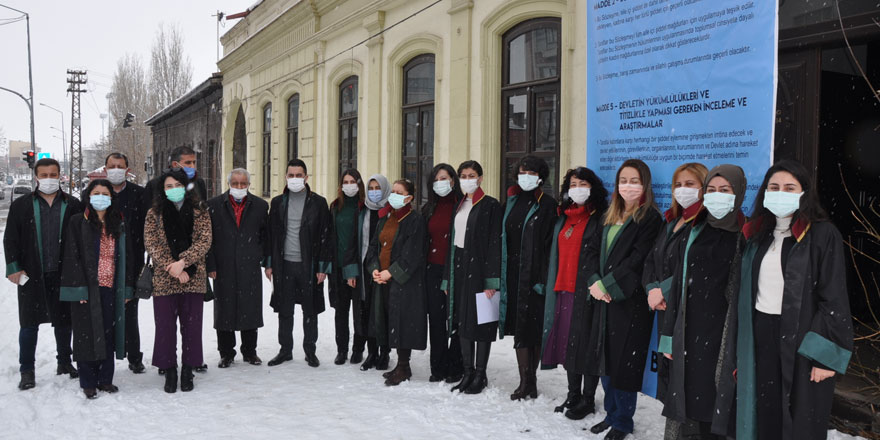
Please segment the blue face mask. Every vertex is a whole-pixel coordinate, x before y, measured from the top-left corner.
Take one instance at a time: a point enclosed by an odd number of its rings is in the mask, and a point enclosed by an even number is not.
[[[180,202],[184,199],[185,195],[185,188],[181,187],[174,188],[165,190],[165,194],[169,201],[176,203]]]
[[[799,209],[799,202],[803,192],[799,193],[795,193],[779,191],[765,191],[765,195],[763,203],[764,207],[766,208],[778,218],[784,218],[789,216]]]
[[[736,197],[734,194],[729,194],[717,192],[707,193],[703,196],[703,205],[714,218],[721,219],[734,210]]]
[[[518,174],[518,183],[522,190],[527,191],[531,191],[537,188],[541,182],[538,176],[534,175],[526,174]]]
[[[89,200],[92,207],[97,211],[105,211],[111,204],[111,196],[105,195],[90,195]]]
[[[189,179],[191,179],[195,177],[196,173],[196,169],[194,168],[187,167],[183,166],[182,168]]]
[[[367,195],[369,200],[374,203],[378,203],[382,200],[382,196],[383,192],[380,188],[380,190],[369,190]]]
[[[406,200],[409,196],[393,193],[389,195],[388,201],[391,206],[395,209],[400,209],[406,205]]]

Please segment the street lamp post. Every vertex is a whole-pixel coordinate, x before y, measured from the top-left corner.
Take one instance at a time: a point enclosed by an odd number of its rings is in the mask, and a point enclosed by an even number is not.
[[[65,117],[63,111],[60,110],[44,103],[39,103],[40,105],[55,111],[59,113],[61,119],[62,145],[63,160],[67,164],[68,168],[68,177],[72,174],[71,164],[67,161],[67,153],[66,138],[64,122]]]
[[[37,149],[35,141],[35,122],[34,124],[33,93],[32,64],[31,57],[30,31],[29,22],[29,14],[23,11],[4,5],[0,4],[1,7],[23,14],[26,20],[28,59],[29,89],[29,93],[30,99],[26,99],[20,94],[9,89],[0,87],[2,89],[13,93],[17,95],[27,102],[29,108],[31,121],[30,122],[31,148],[37,153]]]

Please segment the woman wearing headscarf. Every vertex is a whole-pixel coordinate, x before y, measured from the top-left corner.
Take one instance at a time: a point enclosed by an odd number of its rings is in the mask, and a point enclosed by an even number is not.
[[[677,266],[667,299],[665,319],[662,325],[658,351],[671,361],[668,392],[662,414],[667,417],[666,439],[692,438],[711,439],[719,438],[710,432],[716,394],[716,369],[725,328],[724,322],[736,282],[740,257],[740,231],[746,219],[741,210],[747,183],[743,170],[735,165],[720,165],[709,171],[702,189],[706,212],[699,215],[681,246],[683,258]]]
[[[605,393],[604,406],[607,414],[604,420],[589,429],[595,434],[611,429],[605,438],[609,440],[621,440],[632,432],[638,391],[642,389],[642,380],[651,332],[652,317],[646,301],[644,287],[641,283],[644,262],[662,225],[662,218],[654,203],[650,168],[640,159],[628,159],[619,167],[616,177],[616,185],[609,208],[604,217],[604,225],[599,244],[593,243],[591,252],[599,251],[597,272],[589,279],[589,292],[596,302],[594,306],[588,362],[592,363],[593,374],[600,376]]]
[[[378,370],[388,370],[390,348],[386,345],[379,347],[375,335],[370,333],[370,320],[375,286],[371,275],[364,265],[370,244],[377,232],[376,226],[380,219],[379,212],[386,204],[391,191],[391,187],[386,177],[380,174],[375,174],[369,177],[367,185],[367,194],[364,200],[365,209],[361,210],[358,219],[357,229],[360,257],[360,264],[363,269],[359,284],[356,288],[363,305],[360,310],[360,324],[355,324],[355,335],[362,334],[365,339],[358,339],[353,349],[353,353],[363,352],[365,343],[367,347],[368,354],[359,368],[364,371],[374,368]],[[353,358],[359,357],[353,354]]]
[[[776,439],[793,440],[826,438],[835,384],[834,375],[845,373],[852,353],[853,333],[846,283],[846,258],[841,235],[828,218],[819,201],[818,190],[807,169],[801,163],[783,159],[768,170],[757,194],[752,219],[743,228],[745,243],[738,296],[728,312],[728,328],[736,328],[736,337],[726,339],[725,361],[721,370],[713,432],[731,436],[734,425],[737,439]]]
[[[705,166],[699,163],[685,163],[676,168],[673,174],[672,183],[673,200],[670,207],[665,214],[666,226],[660,229],[653,248],[646,260],[642,280],[645,289],[649,308],[655,311],[658,335],[663,326],[665,312],[675,269],[682,258],[681,251],[689,233],[694,220],[703,209],[703,188],[708,170]],[[662,356],[657,359],[657,399],[663,402],[668,384],[669,360]]]
[[[557,202],[540,188],[549,176],[549,166],[543,159],[530,155],[522,158],[517,165],[518,183],[508,188],[502,227],[502,265],[499,334],[502,339],[506,335],[513,335],[520,380],[519,385],[510,396],[511,401],[537,397],[536,372],[540,359],[544,312],[544,288],[554,225],[556,221]]]
[[[68,226],[68,239],[64,245],[60,300],[71,302],[71,312],[73,328],[73,356],[78,364],[80,385],[86,397],[92,399],[97,397],[97,390],[113,393],[119,390],[113,383],[114,369],[114,357],[122,360],[125,356],[125,303],[133,298],[134,272],[134,259],[130,252],[131,241],[128,237],[120,210],[112,204],[116,196],[109,180],[92,180],[85,190],[83,199],[87,207],[85,213],[73,215]]]
[[[438,382],[444,380],[448,383],[455,383],[461,380],[462,370],[461,351],[457,334],[450,335],[447,328],[448,320],[448,311],[447,296],[440,287],[446,270],[451,242],[453,220],[455,215],[455,210],[462,197],[457,174],[450,164],[440,163],[434,167],[429,178],[432,183],[432,190],[428,196],[428,201],[422,209],[422,217],[426,219],[428,232],[428,246],[426,276],[426,286],[428,290],[428,308],[430,339],[430,361],[431,369],[430,382]]]
[[[564,403],[554,409],[557,413],[568,409],[567,416],[573,419],[580,419],[595,410],[594,397],[598,380],[593,376],[584,377],[587,372],[583,360],[588,356],[583,343],[585,330],[589,328],[592,317],[592,300],[587,291],[587,282],[598,264],[597,253],[587,251],[588,246],[602,230],[602,216],[607,208],[607,192],[598,176],[589,168],[580,167],[567,171],[560,192],[564,196],[558,210],[560,215],[554,228],[547,279],[544,290],[545,304],[542,348],[542,369],[552,369],[561,364],[566,368],[568,383],[568,394]],[[582,413],[583,417],[572,417]]]

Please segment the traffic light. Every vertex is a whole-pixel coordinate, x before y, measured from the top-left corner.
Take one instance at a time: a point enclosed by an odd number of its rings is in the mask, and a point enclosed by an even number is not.
[[[33,169],[34,168],[35,160],[35,152],[31,150],[27,150],[22,152],[22,160],[26,161],[28,164],[29,168]]]
[[[135,116],[131,113],[127,113],[123,121],[123,128],[127,128],[131,126],[131,125],[134,121]]]

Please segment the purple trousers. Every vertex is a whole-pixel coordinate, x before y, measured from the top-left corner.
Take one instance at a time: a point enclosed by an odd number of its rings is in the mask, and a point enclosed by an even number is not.
[[[179,319],[182,344],[182,364],[194,368],[203,365],[202,331],[204,295],[200,293],[186,293],[163,296],[153,296],[153,303],[155,326],[155,335],[152,365],[162,369],[177,368],[177,323]]]
[[[553,325],[549,333],[543,355],[542,364],[555,366],[565,363],[573,306],[574,294],[570,292],[556,292],[557,296],[555,308],[555,315]]]

